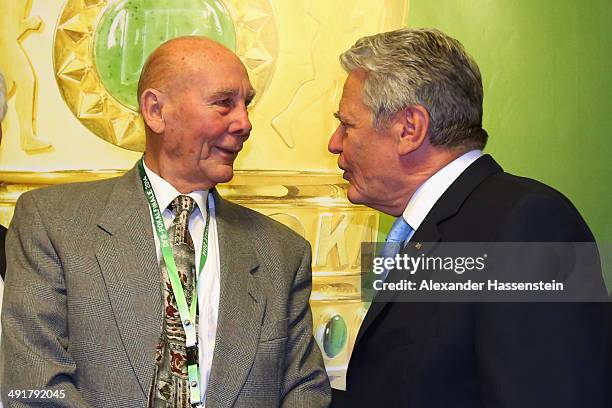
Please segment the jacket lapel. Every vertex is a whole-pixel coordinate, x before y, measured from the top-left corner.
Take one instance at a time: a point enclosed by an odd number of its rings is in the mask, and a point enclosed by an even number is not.
[[[407,243],[405,247],[400,250],[399,254],[406,254],[410,256],[418,256],[429,253],[440,239],[440,235],[436,223],[432,222],[426,223],[424,219],[419,230],[415,232],[411,241]],[[394,292],[384,292],[375,295],[357,335],[354,348],[356,348],[360,341],[363,337],[367,330],[388,303],[393,302],[397,294]],[[405,277],[404,273],[393,269],[389,273],[385,281],[389,283],[398,282]],[[413,240],[416,236],[420,241]]]
[[[215,206],[220,256],[220,299],[216,340],[210,377],[207,392],[207,405],[218,407],[231,407],[236,399],[246,379],[255,357],[265,308],[265,295],[257,283],[258,258],[250,243],[251,239],[258,239],[248,234],[250,220],[244,216],[237,206],[224,200],[214,191]]]
[[[154,373],[156,345],[159,339],[162,321],[162,295],[161,274],[154,245],[154,240],[148,207],[136,166],[118,180],[108,201],[106,210],[97,225],[108,234],[97,244],[96,255],[107,289],[122,341],[144,394],[148,394]]]
[[[466,169],[444,193],[430,211],[407,245],[399,253],[414,256],[427,255],[442,238],[438,227],[441,222],[457,214],[462,204],[480,183],[493,174],[504,171],[489,154],[482,156]],[[392,294],[380,297],[376,296],[366,314],[355,341],[355,349],[367,330],[386,306],[396,297]],[[404,278],[403,274],[396,270],[391,270],[386,280],[388,282],[396,282]]]

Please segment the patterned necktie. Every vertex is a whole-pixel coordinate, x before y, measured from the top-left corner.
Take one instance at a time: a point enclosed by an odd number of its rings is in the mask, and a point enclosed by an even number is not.
[[[163,284],[164,310],[161,335],[156,351],[156,368],[152,386],[149,393],[148,408],[183,408],[190,407],[190,397],[188,375],[186,361],[186,338],[163,257],[161,264]],[[179,276],[182,282],[187,304],[191,305],[194,287],[195,269],[195,253],[193,241],[188,229],[189,219],[196,205],[191,197],[184,195],[178,195],[168,207],[176,215],[168,231],[173,250],[173,254]]]
[[[381,257],[392,258],[398,254],[403,245],[404,241],[406,241],[413,230],[409,224],[405,220],[401,215],[394,222],[387,236],[385,244],[380,254]],[[381,280],[385,280],[390,270],[385,270],[380,277]]]

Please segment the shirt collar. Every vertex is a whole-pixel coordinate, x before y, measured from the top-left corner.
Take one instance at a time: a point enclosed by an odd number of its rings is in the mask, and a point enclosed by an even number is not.
[[[417,230],[429,212],[444,193],[450,186],[462,173],[466,169],[476,160],[484,154],[481,150],[476,149],[465,153],[448,164],[433,175],[428,179],[415,191],[403,213],[403,217],[413,230]]]
[[[143,159],[143,166],[146,174],[150,182],[158,204],[162,211],[166,210],[174,198],[181,194],[168,182],[147,167]],[[208,190],[198,190],[187,194],[185,194],[194,199],[202,215],[206,214],[207,206],[206,208],[207,200]]]

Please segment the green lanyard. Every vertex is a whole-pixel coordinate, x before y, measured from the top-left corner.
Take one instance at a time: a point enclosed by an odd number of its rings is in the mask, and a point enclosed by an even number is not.
[[[197,278],[204,268],[207,260],[208,250],[208,234],[211,208],[213,199],[210,193],[208,199],[208,208],[203,236],[199,269],[194,279],[192,302],[188,308],[182,284],[177,269],[173,255],[172,247],[164,223],[160,209],[150,182],[144,169],[143,158],[138,164],[143,187],[150,209],[161,250],[179,312],[186,339],[187,363],[190,391],[190,398],[192,406],[200,404],[200,394],[197,343],[197,334],[195,324],[197,305],[197,291],[196,286]]]

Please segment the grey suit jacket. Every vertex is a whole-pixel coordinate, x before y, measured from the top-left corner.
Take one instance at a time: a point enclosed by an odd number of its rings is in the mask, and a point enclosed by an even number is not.
[[[53,407],[144,407],[154,371],[154,350],[160,335],[162,319],[162,287],[148,207],[136,167],[121,177],[104,181],[56,186],[25,193],[19,198],[7,239],[7,268],[6,289],[2,313],[3,400],[8,407],[37,406],[44,400],[9,399],[6,394],[12,389],[64,389],[65,398],[46,402]],[[306,241],[284,226],[256,212],[223,200],[215,193],[221,272],[218,326],[211,375],[207,392],[207,407],[320,407],[329,405],[330,389],[320,352],[313,338],[311,313],[308,302],[311,289],[310,246]]]

